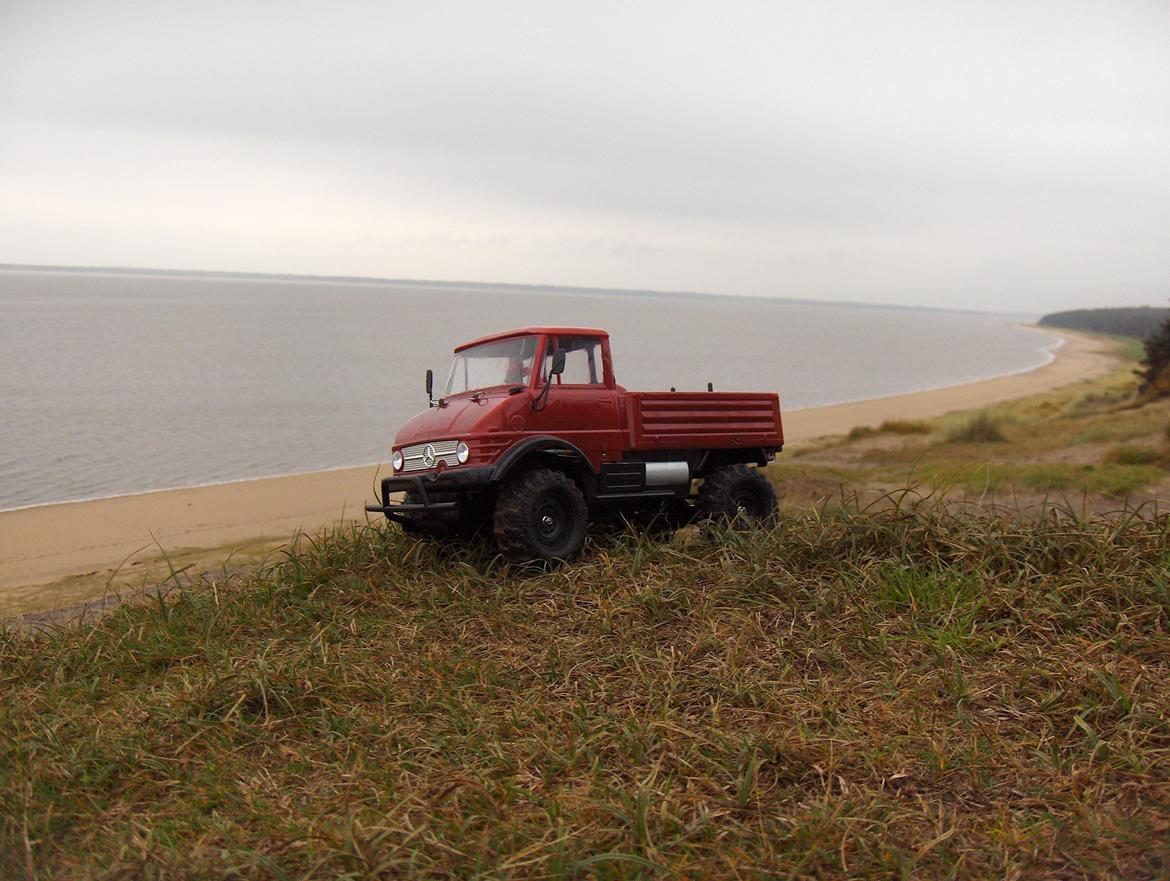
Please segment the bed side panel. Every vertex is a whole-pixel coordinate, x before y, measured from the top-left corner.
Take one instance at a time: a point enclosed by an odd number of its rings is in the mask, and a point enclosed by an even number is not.
[[[628,392],[629,422],[632,448],[636,450],[680,449],[709,449],[755,447],[781,447],[783,442],[778,394],[771,393],[683,392]]]

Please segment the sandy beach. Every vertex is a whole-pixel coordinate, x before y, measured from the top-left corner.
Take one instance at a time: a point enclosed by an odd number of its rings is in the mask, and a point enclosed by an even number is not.
[[[310,534],[336,523],[365,519],[364,503],[374,497],[380,464],[360,467],[89,501],[56,504],[0,513],[0,618],[24,611],[60,607],[165,575],[169,566],[218,567],[228,556],[245,562],[272,551],[300,531]],[[923,419],[1033,394],[1097,377],[1116,366],[1107,342],[1062,332],[1065,341],[1052,362],[1029,372],[954,387],[784,413],[786,444],[847,432],[856,425],[875,425],[887,419]],[[171,562],[161,559],[164,549]]]

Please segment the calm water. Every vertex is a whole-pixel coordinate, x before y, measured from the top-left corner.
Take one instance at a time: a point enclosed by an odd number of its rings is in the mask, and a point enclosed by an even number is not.
[[[785,408],[805,407],[943,386],[1026,369],[1045,363],[1057,338],[1010,326],[1010,319],[968,314],[755,300],[528,291],[498,287],[425,286],[0,271],[0,509],[381,461],[398,424],[425,405],[422,373],[430,365],[443,380],[454,343],[495,330],[526,324],[595,324],[611,330],[618,380],[631,389],[705,388],[779,391]]]

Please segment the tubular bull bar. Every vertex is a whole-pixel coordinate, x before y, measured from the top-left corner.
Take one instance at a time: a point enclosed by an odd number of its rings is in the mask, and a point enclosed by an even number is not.
[[[407,514],[422,514],[452,510],[458,507],[459,500],[438,500],[431,498],[432,494],[466,493],[484,489],[492,483],[495,466],[461,467],[420,475],[384,477],[381,481],[380,504],[368,504],[364,507],[367,512],[384,514],[387,518],[401,522],[408,519]],[[394,493],[405,491],[415,493],[420,502],[393,502],[390,497]]]

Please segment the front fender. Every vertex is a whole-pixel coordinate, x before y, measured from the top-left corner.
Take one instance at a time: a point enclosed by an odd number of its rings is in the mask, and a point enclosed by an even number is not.
[[[548,451],[558,451],[569,455],[581,464],[589,475],[596,475],[588,458],[578,447],[562,438],[554,436],[535,436],[523,440],[508,449],[500,458],[495,466],[494,480],[502,480],[529,454]]]

